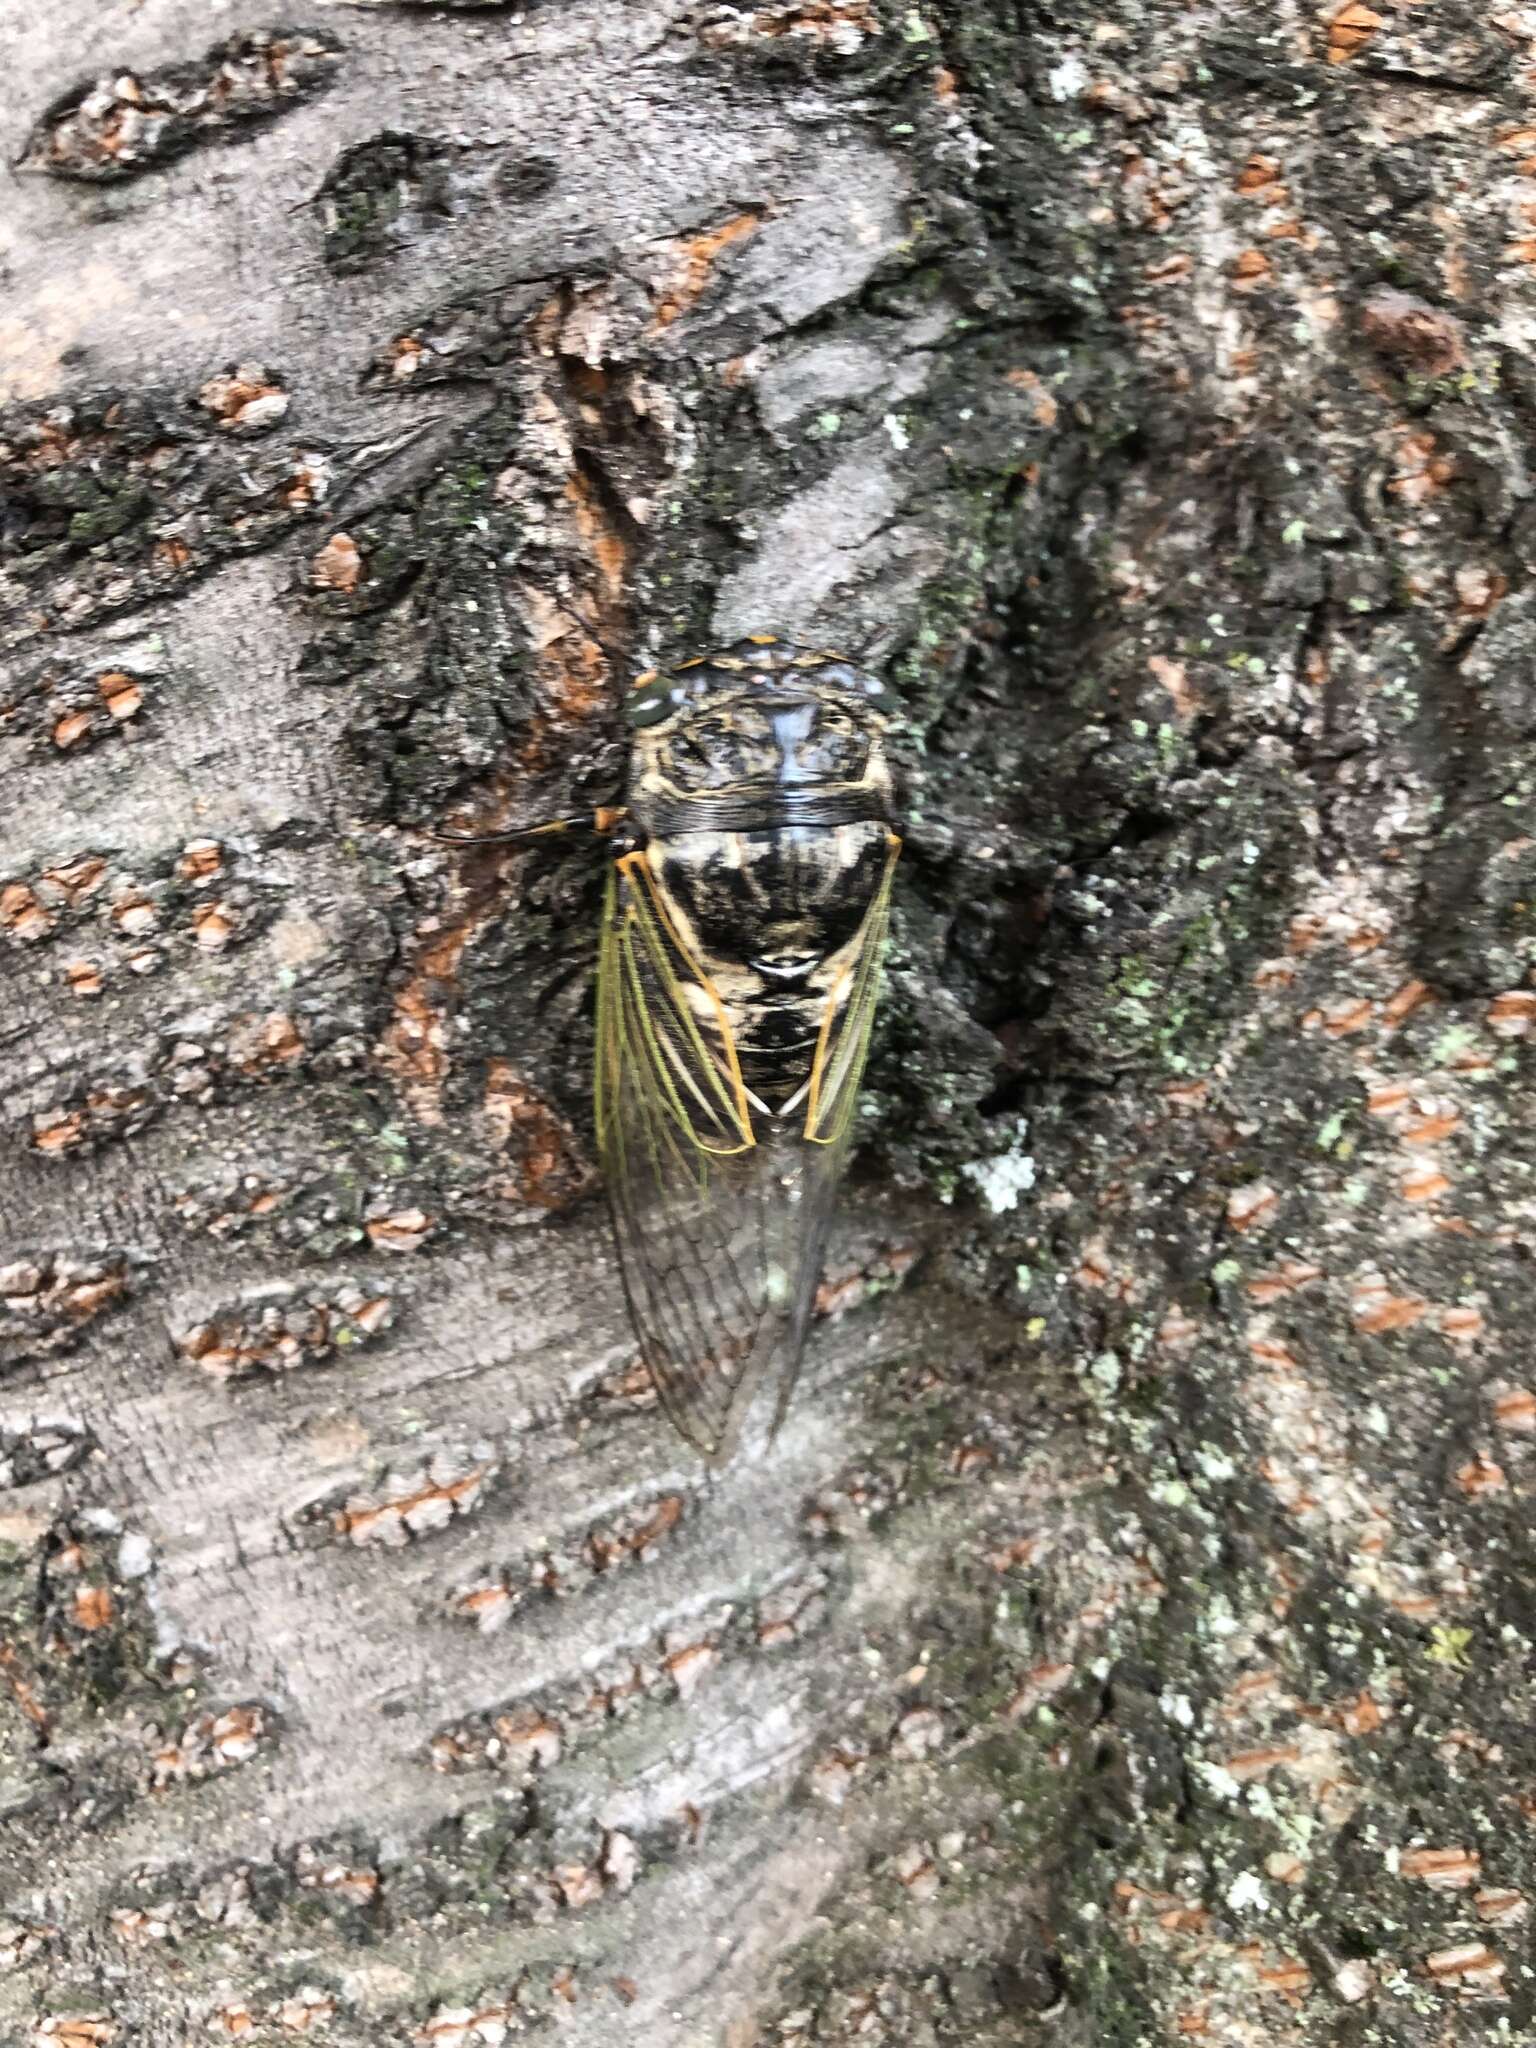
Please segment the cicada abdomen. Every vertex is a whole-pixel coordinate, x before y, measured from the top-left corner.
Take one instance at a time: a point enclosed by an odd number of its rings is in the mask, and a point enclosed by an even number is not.
[[[713,1464],[729,1458],[756,1395],[774,1387],[773,1429],[782,1420],[800,1360],[869,1043],[898,841],[885,745],[892,698],[882,682],[834,656],[762,636],[641,679],[628,701],[632,741],[626,841],[612,868],[606,900],[598,981],[596,1124],[627,1296],[643,1358],[672,1422]]]

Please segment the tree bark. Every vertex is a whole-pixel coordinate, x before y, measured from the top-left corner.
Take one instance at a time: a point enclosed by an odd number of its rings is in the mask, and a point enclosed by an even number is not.
[[[1531,1503],[1536,1384],[1519,1332],[1532,1299],[1532,418],[1536,11],[1384,1],[1311,9],[940,0],[333,5],[273,22],[217,0],[45,10],[6,0],[0,543],[4,1128],[0,1154],[2,2031],[24,2043],[490,2044],[546,2030],[574,2043],[1428,2043],[1525,2039],[1536,2020],[1525,1916],[1536,1873]],[[591,1159],[589,981],[603,873],[576,844],[457,852],[435,841],[614,800],[623,780],[622,693],[640,669],[764,629],[845,649],[901,687],[909,828],[866,1121],[800,1393],[779,1443],[712,1481],[663,1425],[638,1373]]]

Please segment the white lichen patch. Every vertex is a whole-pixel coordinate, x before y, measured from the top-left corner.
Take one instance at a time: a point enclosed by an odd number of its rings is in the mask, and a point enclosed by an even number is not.
[[[964,1163],[961,1172],[973,1183],[994,1214],[1003,1214],[1017,1207],[1020,1195],[1034,1186],[1036,1175],[1035,1160],[1025,1149],[1028,1128],[1026,1119],[1021,1118],[1016,1121],[1014,1144],[1005,1152],[988,1159]]]

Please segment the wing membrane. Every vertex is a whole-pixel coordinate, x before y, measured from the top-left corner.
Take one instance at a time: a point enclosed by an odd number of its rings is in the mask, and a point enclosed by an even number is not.
[[[829,1002],[819,1036],[810,1079],[804,1136],[813,1144],[842,1149],[850,1133],[879,994],[880,974],[895,866],[902,842],[892,833],[884,870],[842,974],[847,999],[839,1004],[836,996]]]
[[[829,1001],[800,1113],[773,1118],[747,1098],[724,1004],[671,925],[643,852],[625,855],[610,878],[599,961],[596,1104],[598,1136],[628,1301],[645,1362],[670,1420],[714,1464],[729,1458],[754,1395],[772,1369],[781,1374],[774,1428],[782,1418],[802,1349],[869,1040],[896,848],[842,971],[846,999]]]

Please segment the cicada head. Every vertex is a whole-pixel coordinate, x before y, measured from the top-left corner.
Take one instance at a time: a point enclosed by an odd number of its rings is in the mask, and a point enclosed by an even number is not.
[[[633,739],[631,795],[674,800],[786,790],[889,789],[884,740],[897,706],[887,683],[835,654],[762,635],[640,678],[625,707]]]

